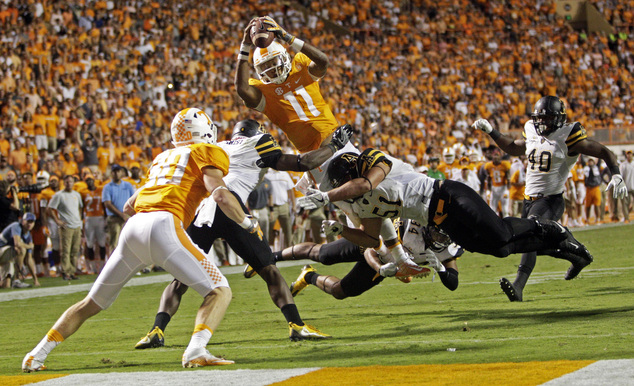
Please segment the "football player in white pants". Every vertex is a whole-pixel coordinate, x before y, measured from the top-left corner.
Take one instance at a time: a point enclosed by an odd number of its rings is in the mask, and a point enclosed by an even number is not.
[[[526,122],[524,128],[524,138],[516,139],[500,133],[485,119],[479,119],[473,124],[474,128],[489,134],[499,147],[512,156],[526,154],[528,161],[526,176],[525,198],[522,217],[553,220],[557,221],[561,218],[565,206],[563,196],[564,186],[571,169],[577,161],[579,153],[603,159],[613,175],[607,189],[614,187],[614,198],[621,198],[627,196],[627,190],[620,172],[616,156],[605,146],[588,138],[585,128],[578,122],[567,122],[565,103],[555,96],[545,96],[536,102],[532,115],[532,119]],[[500,278],[500,284],[502,289],[511,301],[522,301],[524,287],[536,263],[536,253],[523,253],[515,281],[511,283],[507,278]]]
[[[197,246],[205,252],[209,251],[215,238],[223,238],[233,250],[253,268],[267,284],[273,302],[279,307],[289,326],[289,336],[291,340],[318,339],[330,338],[330,336],[303,322],[287,286],[276,265],[266,237],[255,236],[233,225],[229,219],[217,209],[216,203],[208,198],[203,201],[192,226],[187,228],[187,232]],[[241,203],[245,201],[250,193],[262,179],[268,167],[283,170],[308,170],[319,165],[347,143],[352,133],[350,125],[344,125],[333,133],[331,142],[334,146],[326,146],[307,153],[302,157],[284,153],[274,138],[256,121],[249,119],[237,123],[234,128],[231,140],[217,144],[228,153],[230,162],[229,171],[224,179],[229,189],[235,193]],[[172,316],[177,312],[183,294],[187,291],[188,287],[177,278],[165,288],[154,323],[149,333],[134,346],[138,349],[144,349],[164,346],[164,331]]]
[[[66,310],[36,347],[27,354],[22,363],[22,370],[28,372],[46,369],[44,362],[51,350],[78,330],[84,321],[110,306],[116,298],[124,284],[146,265],[155,264],[164,268],[176,278],[192,287],[205,298],[197,313],[193,335],[182,357],[182,367],[190,367],[231,364],[234,362],[213,356],[206,350],[206,345],[222,319],[231,300],[231,290],[225,278],[218,269],[191,240],[185,232],[185,227],[191,223],[197,207],[204,197],[210,193],[221,209],[228,217],[250,232],[261,232],[256,221],[245,214],[236,198],[226,187],[222,178],[227,174],[229,163],[227,154],[216,145],[216,127],[204,111],[196,108],[190,108],[179,111],[172,122],[171,135],[175,148],[163,152],[155,158],[149,171],[147,183],[130,198],[123,209],[132,217],[123,229],[120,242],[87,296],[82,300]]]

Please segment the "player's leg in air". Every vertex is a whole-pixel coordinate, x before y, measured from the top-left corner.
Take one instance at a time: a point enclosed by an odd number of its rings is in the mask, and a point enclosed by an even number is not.
[[[592,262],[592,257],[583,244],[577,241],[567,229],[557,222],[549,220],[522,219],[509,217],[502,219],[471,189],[462,184],[451,181],[446,181],[439,187],[439,192],[429,207],[436,210],[432,217],[442,219],[439,227],[449,234],[452,240],[467,250],[489,254],[499,257],[505,257],[510,254],[535,251],[539,254],[548,254],[554,257],[568,260],[572,264],[565,277],[568,280],[573,278],[586,266]],[[439,205],[442,200],[444,205]]]

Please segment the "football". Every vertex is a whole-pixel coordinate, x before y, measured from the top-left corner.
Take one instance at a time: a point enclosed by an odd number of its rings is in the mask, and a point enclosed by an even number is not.
[[[267,31],[267,26],[263,22],[263,18],[258,18],[254,24],[251,28],[250,34],[252,41],[254,45],[260,48],[265,48],[269,46],[273,41],[276,35],[272,32]]]

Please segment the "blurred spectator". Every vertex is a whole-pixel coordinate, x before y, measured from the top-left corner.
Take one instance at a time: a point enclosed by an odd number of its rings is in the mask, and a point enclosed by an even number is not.
[[[36,218],[34,214],[26,212],[19,221],[14,222],[3,228],[0,234],[0,286],[3,288],[20,288],[31,287],[31,285],[22,282],[16,277],[20,272],[25,261],[33,277],[35,286],[39,288],[40,284],[36,275],[35,268],[33,261],[30,255],[33,248],[33,244],[31,234]],[[15,267],[19,268],[16,271]]]
[[[80,252],[82,232],[82,216],[83,204],[82,199],[79,193],[73,190],[73,186],[75,182],[73,175],[66,175],[64,178],[64,189],[55,193],[48,204],[47,215],[52,218],[57,225],[60,239],[61,271],[63,280],[73,280],[78,279],[75,275],[77,268],[77,262]]]
[[[125,170],[119,164],[113,164],[111,168],[111,175],[112,181],[103,186],[102,201],[106,210],[106,228],[109,236],[108,241],[109,251],[113,251],[118,243],[119,235],[124,224],[130,216],[123,212],[124,203],[134,194],[134,187],[128,182],[122,180]]]

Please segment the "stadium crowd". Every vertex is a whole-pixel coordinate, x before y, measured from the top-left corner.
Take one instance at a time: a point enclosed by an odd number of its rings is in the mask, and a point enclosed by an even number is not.
[[[501,213],[519,214],[511,203],[521,200],[522,159],[504,161],[504,179],[492,181],[484,166],[488,161],[500,166],[488,137],[468,128],[478,117],[488,118],[500,131],[518,134],[534,105],[542,95],[558,95],[568,103],[568,120],[583,122],[592,138],[595,129],[611,129],[613,142],[634,142],[633,74],[634,70],[634,1],[602,1],[594,3],[617,30],[615,34],[589,34],[572,29],[564,19],[556,15],[554,1],[535,2],[466,0],[352,1],[333,8],[325,0],[303,1],[293,5],[244,1],[217,3],[201,8],[195,2],[104,0],[75,3],[34,0],[22,3],[14,0],[0,3],[0,100],[2,135],[0,142],[0,178],[19,189],[19,207],[2,214],[3,227],[18,220],[23,213],[34,212],[40,219],[34,230],[34,244],[46,242],[46,220],[41,217],[45,206],[56,191],[64,190],[64,175],[77,176],[74,189],[87,196],[87,181],[91,176],[98,187],[105,186],[119,166],[129,171],[128,182],[138,188],[152,158],[171,145],[168,128],[174,113],[184,106],[201,106],[219,127],[219,140],[228,139],[235,122],[248,118],[258,119],[285,146],[284,134],[258,113],[244,107],[234,88],[235,59],[245,26],[250,18],[268,14],[327,53],[331,60],[328,73],[320,83],[322,92],[338,121],[352,123],[356,130],[354,140],[361,147],[377,147],[439,177],[463,180],[486,196],[490,186],[499,183],[509,186],[508,204],[495,204]],[[584,193],[606,184],[605,170],[582,158],[570,179],[568,225],[579,225],[594,217],[594,221],[629,221],[631,202],[622,203],[622,213],[605,195],[592,212],[586,209]],[[36,261],[46,276],[45,257],[42,250]],[[41,192],[27,187],[39,182],[50,187]],[[631,166],[631,153],[618,155]],[[7,187],[5,195],[11,200],[16,193]]]

